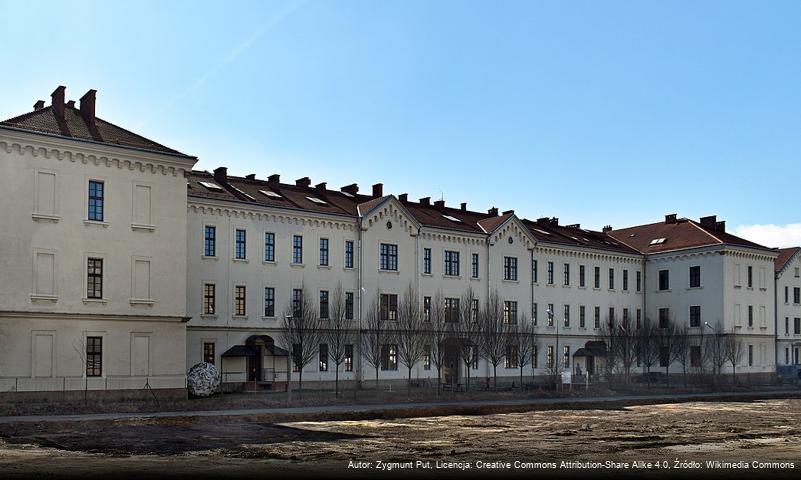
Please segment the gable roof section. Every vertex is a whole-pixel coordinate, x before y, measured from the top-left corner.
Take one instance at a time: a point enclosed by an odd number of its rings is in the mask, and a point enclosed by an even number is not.
[[[776,259],[774,264],[775,268],[775,272],[781,272],[785,267],[800,250],[801,252],[801,247],[792,247],[788,248],[778,249],[779,255]]]
[[[704,226],[692,220],[682,218],[669,223],[661,222],[625,228],[606,232],[610,237],[644,254],[653,254],[691,248],[720,245],[732,245],[774,252],[774,250],[728,233],[724,231],[718,231]]]
[[[523,219],[522,221],[539,243],[554,244],[587,248],[610,251],[623,254],[639,254],[638,251],[613,238],[602,232],[585,229],[575,226],[560,226],[556,221],[549,219],[541,219],[537,221]]]
[[[51,105],[1,122],[0,126],[36,133],[51,135],[78,140],[137,149],[159,153],[194,158],[141,136],[123,128],[99,118],[95,118],[94,125],[89,125],[82,115],[79,109],[73,106],[65,105],[63,122],[56,115]],[[95,129],[95,136],[91,131]]]

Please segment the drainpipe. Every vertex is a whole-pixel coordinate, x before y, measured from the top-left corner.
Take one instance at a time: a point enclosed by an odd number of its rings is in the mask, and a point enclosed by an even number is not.
[[[774,373],[777,375],[776,378],[778,381],[778,364],[779,355],[778,332],[779,332],[778,323],[778,274],[774,273]]]
[[[363,280],[362,274],[363,270],[363,249],[362,245],[363,241],[362,237],[363,233],[362,226],[363,218],[359,218],[357,225],[357,246],[358,254],[357,285],[358,319],[359,327],[357,333],[357,338],[358,346],[354,350],[354,355],[358,352],[357,370],[355,373],[358,389],[362,388],[363,367],[362,362],[363,362],[361,349],[363,344],[362,339],[362,330],[363,324],[362,320],[363,314],[362,290]]]

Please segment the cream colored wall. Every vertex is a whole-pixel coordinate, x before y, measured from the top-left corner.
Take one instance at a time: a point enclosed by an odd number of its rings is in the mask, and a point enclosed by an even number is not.
[[[801,361],[801,333],[796,334],[794,328],[795,318],[801,318],[801,304],[794,303],[793,288],[801,288],[801,259],[797,256],[788,262],[782,271],[778,273],[775,282],[776,287],[777,357],[778,365],[791,365],[795,363],[797,350],[799,359]],[[786,286],[788,290],[788,297],[786,303],[784,293]],[[796,270],[799,270],[799,276],[796,276]],[[785,329],[785,320],[788,324]]]

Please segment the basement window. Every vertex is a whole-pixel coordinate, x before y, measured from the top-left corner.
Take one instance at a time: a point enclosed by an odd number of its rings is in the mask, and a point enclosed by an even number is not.
[[[221,187],[213,183],[201,181],[197,183],[199,183],[206,188],[210,190],[217,191],[222,191]]]

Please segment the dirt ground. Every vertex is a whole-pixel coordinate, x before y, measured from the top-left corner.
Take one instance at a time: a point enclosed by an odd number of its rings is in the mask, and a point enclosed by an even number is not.
[[[616,476],[699,475],[725,477],[766,474],[774,478],[801,478],[801,399],[774,399],[749,402],[700,402],[585,409],[514,412],[491,414],[315,421],[256,417],[179,418],[57,423],[23,423],[0,425],[0,478],[54,476],[129,476],[139,478],[162,478],[166,476],[281,476],[316,473],[321,476],[435,476],[516,475],[525,476],[610,474],[605,462],[626,462],[630,465],[613,465]],[[731,469],[707,469],[706,461],[745,462],[748,468]],[[560,462],[579,462],[577,469],[541,468],[549,465],[526,465],[553,461],[560,467]],[[756,473],[752,462],[785,464]],[[347,468],[360,462],[367,468]],[[632,462],[645,462],[633,469]]]

